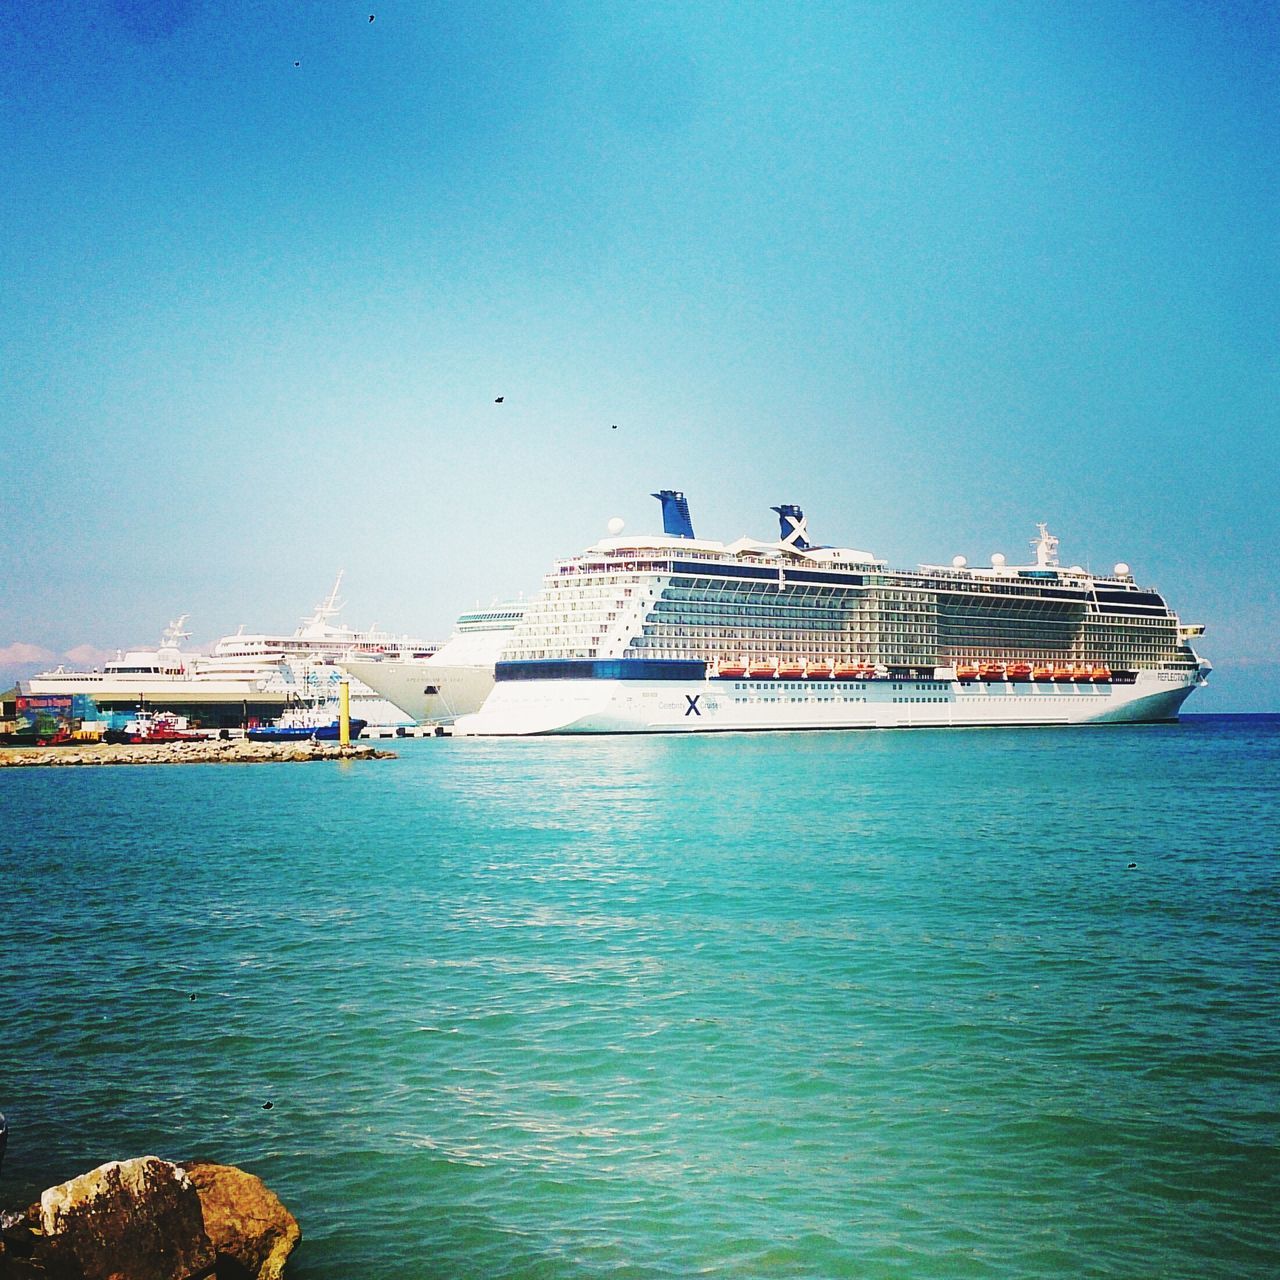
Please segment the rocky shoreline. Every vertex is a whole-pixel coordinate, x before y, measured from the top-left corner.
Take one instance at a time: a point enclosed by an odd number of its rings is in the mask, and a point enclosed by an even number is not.
[[[204,1161],[174,1163],[152,1155],[107,1163],[46,1191],[27,1210],[0,1214],[0,1280],[252,1280],[280,1280],[288,1257],[302,1237],[297,1221],[259,1178],[238,1168]]]
[[[354,760],[395,759],[396,753],[357,742],[345,747],[338,743],[310,741],[287,743],[253,742],[243,738],[151,744],[110,744],[97,742],[51,747],[13,747],[0,749],[0,767],[214,763],[237,764],[350,759]]]

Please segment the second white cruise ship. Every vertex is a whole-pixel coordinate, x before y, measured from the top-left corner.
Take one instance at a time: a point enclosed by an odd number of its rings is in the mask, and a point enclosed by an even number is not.
[[[340,660],[340,667],[417,722],[427,724],[450,724],[461,716],[478,710],[494,686],[495,666],[526,608],[522,601],[481,608],[460,615],[449,641],[429,655],[392,655],[377,657],[353,653]]]
[[[720,543],[695,538],[683,493],[663,490],[664,534],[605,538],[586,551],[556,564],[510,637],[484,706],[454,724],[459,736],[785,729],[1046,725],[1173,720],[1189,692],[1205,683],[1210,666],[1190,646],[1203,627],[1183,626],[1158,591],[1138,586],[1126,564],[1103,576],[1058,563],[1058,540],[1040,525],[1033,563],[1016,567],[993,555],[990,567],[970,567],[959,556],[949,565],[894,571],[867,551],[812,545],[800,507],[781,504],[779,540]]]

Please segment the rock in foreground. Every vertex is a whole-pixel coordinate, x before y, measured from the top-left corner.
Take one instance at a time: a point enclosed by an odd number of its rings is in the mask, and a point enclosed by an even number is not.
[[[219,1261],[229,1258],[256,1280],[280,1280],[287,1258],[302,1236],[298,1224],[279,1199],[259,1178],[236,1167],[202,1162],[185,1165],[186,1173],[197,1190],[202,1206],[205,1230],[215,1248]]]
[[[233,1167],[200,1162],[187,1169],[151,1155],[134,1159],[110,1162],[47,1191],[20,1219],[6,1218],[0,1245],[0,1280],[191,1280],[214,1277],[241,1280],[280,1280],[286,1259],[302,1235],[295,1220],[258,1178]]]

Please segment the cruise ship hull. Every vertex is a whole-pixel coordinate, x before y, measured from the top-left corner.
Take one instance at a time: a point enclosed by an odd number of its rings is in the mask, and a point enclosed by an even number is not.
[[[460,716],[476,712],[494,687],[494,668],[492,662],[486,665],[460,665],[438,664],[432,659],[418,660],[369,660],[347,659],[340,666],[418,723],[451,724]]]
[[[700,681],[578,679],[528,680],[499,683],[478,713],[459,718],[453,729],[457,736],[517,736],[561,734],[667,733],[782,730],[995,727],[1174,722],[1183,701],[1204,679],[1198,672],[1179,671],[1141,671],[1132,683],[996,683],[949,680],[872,680],[861,682],[704,679]]]

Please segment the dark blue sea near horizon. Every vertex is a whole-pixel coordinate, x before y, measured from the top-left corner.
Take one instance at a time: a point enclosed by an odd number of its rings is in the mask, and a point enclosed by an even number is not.
[[[0,770],[0,1105],[12,1129],[0,1180],[0,1207],[22,1206],[47,1186],[110,1159],[147,1153],[233,1162],[260,1174],[298,1216],[305,1236],[287,1271],[292,1280],[655,1277],[1275,1277],[1280,1267],[1280,717],[1192,717],[1175,726],[394,743],[399,760],[337,764]]]

